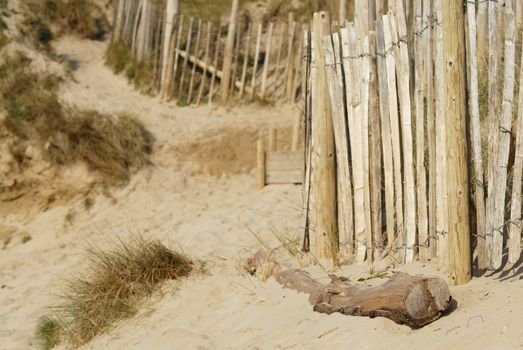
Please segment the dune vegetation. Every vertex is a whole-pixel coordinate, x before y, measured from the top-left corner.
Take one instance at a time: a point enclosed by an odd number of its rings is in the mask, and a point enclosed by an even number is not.
[[[37,326],[36,338],[42,349],[49,349],[62,342],[76,347],[85,344],[98,335],[110,329],[119,321],[135,315],[146,297],[157,291],[163,281],[174,280],[188,276],[193,269],[193,262],[182,254],[171,250],[158,241],[144,239],[138,236],[133,236],[129,239],[116,241],[110,249],[103,250],[93,246],[86,251],[87,268],[83,271],[75,274],[65,281],[57,304],[49,308],[49,314],[41,318]]]
[[[58,97],[58,86],[61,79],[54,75],[37,73],[31,67],[31,60],[21,52],[12,56],[8,56],[0,66],[0,107],[5,113],[5,117],[0,124],[16,138],[15,146],[11,147],[14,157],[19,163],[20,168],[24,167],[24,150],[29,143],[37,146],[48,161],[57,166],[67,165],[82,161],[86,163],[90,169],[100,175],[106,184],[116,184],[128,181],[132,173],[146,165],[153,146],[153,138],[140,121],[133,117],[125,114],[114,116],[91,110],[83,110],[63,105]]]
[[[31,38],[34,43],[45,47],[54,37],[58,37],[64,35],[75,35],[81,38],[99,40],[103,39],[109,30],[109,23],[102,9],[95,2],[88,0],[24,0],[26,18],[22,26],[22,31]]]

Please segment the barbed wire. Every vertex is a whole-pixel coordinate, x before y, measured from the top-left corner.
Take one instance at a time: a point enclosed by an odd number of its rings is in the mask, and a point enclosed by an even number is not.
[[[392,55],[394,50],[400,47],[401,44],[408,44],[408,40],[410,36],[422,37],[427,30],[432,29],[437,26],[441,26],[442,22],[438,20],[437,14],[435,13],[425,16],[425,25],[421,29],[410,34],[404,35],[400,37],[397,41],[392,42],[388,48],[383,52],[378,52],[374,53],[368,52],[364,52],[357,54],[346,56],[340,57],[344,60],[352,60],[364,58],[369,58],[373,60],[377,60],[379,58],[385,58],[389,55]],[[310,63],[312,60],[311,53],[304,53],[303,59]],[[327,64],[324,66],[330,66],[341,65],[341,62],[336,62],[332,64]]]
[[[465,0],[464,2],[464,6],[469,5],[467,4],[478,5],[485,3],[492,2],[497,3],[500,1],[496,0],[482,0],[470,1]]]
[[[424,241],[416,244],[409,245],[405,243],[400,244],[395,241],[390,244],[381,244],[375,241],[369,245],[367,240],[362,240],[355,238],[351,242],[343,241],[338,242],[341,245],[351,245],[355,243],[359,245],[356,249],[363,247],[367,251],[373,250],[386,251],[396,253],[405,250],[413,250],[417,248],[431,248],[430,244],[432,240],[438,240],[442,237],[448,237],[448,231],[435,231],[435,235],[428,235]],[[494,230],[502,234],[506,226],[512,224],[518,226],[523,224],[523,217],[508,220],[503,224],[497,228],[493,229],[491,232],[483,234],[469,234],[472,236],[481,239],[494,236]],[[315,233],[314,228],[309,226],[308,233]]]

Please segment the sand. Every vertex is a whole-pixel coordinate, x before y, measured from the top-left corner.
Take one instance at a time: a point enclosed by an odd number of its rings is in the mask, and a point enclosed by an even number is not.
[[[270,186],[261,191],[256,188],[255,168],[255,141],[259,132],[266,133],[269,126],[280,127],[280,147],[287,147],[290,140],[288,131],[298,111],[296,106],[274,107],[240,106],[230,109],[204,106],[179,108],[173,103],[142,95],[129,86],[123,77],[115,76],[102,64],[105,44],[66,38],[56,43],[56,51],[75,66],[71,80],[62,86],[61,97],[70,104],[112,113],[130,112],[138,116],[155,136],[156,146],[151,166],[135,175],[128,186],[105,193],[93,192],[94,206],[85,209],[83,196],[72,196],[69,202],[53,206],[44,211],[31,209],[28,201],[15,211],[7,211],[0,206],[0,235],[9,235],[11,240],[0,253],[0,349],[35,349],[34,331],[37,320],[53,302],[62,280],[83,266],[82,251],[91,243],[103,245],[112,239],[134,233],[161,239],[169,247],[182,250],[193,258],[204,261],[205,270],[184,280],[166,283],[160,293],[147,302],[137,317],[121,323],[113,330],[93,340],[85,349],[384,349],[523,349],[523,283],[521,267],[477,279],[464,286],[450,288],[458,307],[443,318],[417,331],[386,320],[313,313],[306,296],[282,288],[272,279],[264,282],[239,268],[244,258],[261,247],[247,229],[246,224],[257,232],[271,245],[277,245],[273,234],[275,230],[293,235],[299,233],[301,220],[301,187],[292,185]],[[395,268],[413,274],[444,276],[433,264],[424,265],[416,263]],[[364,264],[345,266],[337,273],[353,280],[369,275],[370,267]],[[327,281],[326,272],[315,266],[306,268],[323,281]],[[22,244],[23,235],[31,235],[32,241]],[[375,284],[384,280],[370,280]]]

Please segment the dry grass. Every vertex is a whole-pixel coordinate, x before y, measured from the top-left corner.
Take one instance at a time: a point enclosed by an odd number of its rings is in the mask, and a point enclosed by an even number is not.
[[[6,33],[7,29],[8,29],[3,17],[6,5],[4,2],[0,1],[0,50],[9,43],[9,39]]]
[[[98,40],[103,39],[105,35],[109,30],[109,23],[101,8],[91,0],[25,0],[27,16],[24,27],[28,33],[32,35],[35,42],[45,45],[55,36],[60,36],[66,34],[76,35],[82,38]]]
[[[155,77],[154,70],[154,66],[151,59],[147,59],[143,61],[138,61],[134,59],[130,50],[123,41],[116,41],[109,45],[105,55],[105,59],[106,65],[110,67],[115,74],[123,73],[129,81],[133,83],[136,88],[144,93],[152,95],[157,92],[154,83]]]
[[[6,117],[1,123],[19,140],[18,144],[36,143],[50,162],[58,166],[72,164],[79,161],[86,162],[90,169],[100,174],[106,183],[111,184],[126,183],[134,172],[146,165],[153,146],[153,137],[138,120],[127,115],[115,117],[97,112],[65,107],[60,103],[57,94],[59,79],[51,75],[41,75],[31,70],[29,59],[21,54],[11,57],[7,57],[0,67],[0,107],[5,110]]]
[[[39,319],[36,330],[36,339],[41,349],[45,350],[49,350],[53,348],[59,344],[60,340],[60,325],[58,321],[49,317],[45,316]]]
[[[76,347],[83,345],[98,335],[111,329],[117,322],[135,315],[145,299],[157,290],[161,282],[181,278],[189,275],[193,268],[193,264],[188,258],[181,254],[170,250],[158,241],[150,241],[134,235],[128,241],[118,240],[110,250],[104,250],[94,247],[89,248],[85,257],[88,262],[87,269],[67,280],[60,296],[60,303],[52,308],[52,315],[43,319],[37,330],[37,337],[42,344],[55,344],[59,333],[59,340]]]

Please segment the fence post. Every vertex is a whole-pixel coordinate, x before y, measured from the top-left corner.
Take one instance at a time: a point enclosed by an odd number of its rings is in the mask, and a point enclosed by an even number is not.
[[[316,243],[315,253],[318,258],[332,258],[335,265],[337,265],[338,241],[337,223],[336,186],[334,151],[334,139],[325,65],[325,59],[322,46],[322,37],[331,34],[331,21],[329,12],[319,12],[314,14],[313,25],[314,23],[313,36],[316,64],[316,94],[313,104],[312,131],[312,170],[313,204],[312,213]]]
[[[492,163],[491,175],[494,177],[489,177],[488,202],[490,205],[487,212],[487,232],[493,234],[493,243],[491,247],[491,268],[498,269],[502,264],[503,242],[503,235],[505,228],[505,207],[508,173],[508,169],[511,138],[515,76],[514,68],[515,64],[515,51],[516,25],[512,0],[506,0],[504,9],[505,15],[504,20],[506,24],[505,35],[505,44],[503,65],[504,69],[504,78],[502,104],[501,102],[502,111],[501,115],[492,126],[492,132],[497,134],[496,142],[493,146],[496,163]]]
[[[177,54],[173,52],[173,47],[171,37],[174,33],[173,34],[173,29],[176,16],[178,12],[178,0],[167,0],[166,11],[166,16],[164,32],[163,45],[162,67],[161,72],[161,92],[163,97],[168,86],[169,72],[169,68],[170,56]]]
[[[339,21],[340,25],[344,25],[343,24],[347,18],[347,0],[339,0]]]
[[[231,78],[231,72],[234,46],[236,26],[237,16],[239,4],[239,0],[232,0],[232,6],[225,48],[223,70],[223,75],[221,85],[221,95],[222,103],[226,103],[228,99],[229,95],[229,91]]]
[[[445,94],[446,140],[446,154],[448,162],[447,180],[448,188],[448,218],[449,222],[448,245],[450,285],[459,285],[468,282],[471,278],[471,254],[469,228],[468,175],[466,131],[466,105],[465,56],[464,9],[461,2],[453,0],[443,0],[443,15],[442,19],[444,43],[443,47],[446,85]]]
[[[475,15],[475,5],[470,2],[467,5],[468,27],[468,45],[470,49],[470,53],[467,57],[467,64],[469,67],[468,81],[469,87],[468,97],[469,95],[470,122],[471,144],[474,162],[474,173],[475,181],[473,185],[475,192],[476,220],[476,233],[478,236],[476,248],[478,259],[478,267],[481,271],[487,268],[487,264],[485,246],[485,240],[486,226],[485,217],[486,213],[485,208],[484,179],[482,155],[481,142],[481,130],[479,106],[478,75],[477,36],[477,29]]]

